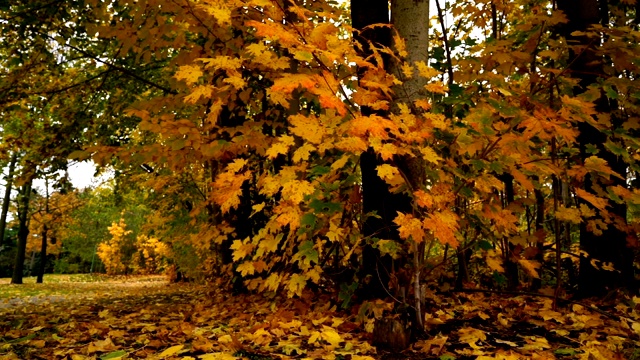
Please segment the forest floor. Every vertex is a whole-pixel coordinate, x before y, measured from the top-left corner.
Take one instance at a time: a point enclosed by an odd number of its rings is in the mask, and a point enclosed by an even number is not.
[[[291,299],[248,294],[233,294],[218,285],[170,284],[161,276],[111,278],[85,275],[47,276],[43,285],[28,277],[24,285],[10,285],[8,279],[0,279],[0,359],[180,359],[184,360],[243,359],[259,360],[296,358],[321,359],[555,359],[640,359],[640,298],[629,299],[593,308],[589,304],[565,303],[554,310],[551,299],[542,297],[493,295],[478,293],[461,293],[445,295],[428,294],[426,304],[426,324],[428,331],[403,352],[393,352],[371,346],[372,335],[364,330],[371,327],[357,307],[348,312],[336,310],[334,297],[309,293],[301,298]],[[369,312],[378,314],[389,304],[380,301],[366,305]]]

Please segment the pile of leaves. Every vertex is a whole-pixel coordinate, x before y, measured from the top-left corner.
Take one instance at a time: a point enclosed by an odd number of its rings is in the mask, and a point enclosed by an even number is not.
[[[440,294],[432,293],[427,296],[426,333],[419,336],[410,348],[400,353],[372,346],[370,333],[365,330],[371,319],[363,318],[364,309],[381,309],[386,307],[382,300],[357,306],[348,311],[338,311],[332,294],[304,292],[303,296],[290,299],[276,295],[233,294],[215,282],[207,285],[171,284],[150,276],[94,282],[59,283],[48,287],[75,288],[75,293],[60,292],[54,296],[48,292],[16,298],[16,286],[4,285],[0,290],[0,357],[4,359],[227,359],[273,359],[292,358],[325,359],[389,359],[404,358],[437,359],[520,359],[524,358],[607,359],[640,359],[638,336],[640,332],[640,297],[598,309],[585,304],[566,303],[554,310],[552,300],[544,297],[491,295],[476,293]],[[372,312],[371,317],[381,317],[382,313]]]

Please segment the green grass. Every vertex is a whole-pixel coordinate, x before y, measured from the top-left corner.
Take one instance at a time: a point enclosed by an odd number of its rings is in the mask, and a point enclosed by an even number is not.
[[[24,277],[21,285],[11,284],[11,278],[0,278],[0,301],[6,301],[10,299],[35,297],[62,296],[78,295],[81,293],[97,293],[108,292],[134,282],[142,282],[155,283],[167,280],[162,276],[136,276],[132,277],[122,276],[109,276],[97,274],[45,274],[42,284],[36,284],[36,277]]]

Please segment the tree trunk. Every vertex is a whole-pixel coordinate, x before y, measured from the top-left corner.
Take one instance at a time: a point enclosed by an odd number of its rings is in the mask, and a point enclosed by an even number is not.
[[[375,213],[378,217],[369,217],[364,221],[363,232],[367,238],[376,238],[400,241],[396,225],[392,222],[399,212],[412,212],[411,199],[403,194],[390,193],[388,184],[378,177],[376,167],[384,163],[373,150],[369,149],[361,155],[360,164],[362,180],[363,214]],[[407,62],[412,64],[420,60],[428,62],[428,34],[429,2],[424,0],[398,0],[391,2],[391,20],[399,35],[406,40]],[[382,27],[365,29],[368,25],[389,23],[389,3],[385,0],[351,0],[351,8],[352,22],[354,29],[362,31],[354,37],[362,45],[363,56],[368,56],[372,53],[366,42],[392,47],[390,30]],[[369,286],[364,293],[372,297],[386,297],[391,265],[391,260],[387,258],[382,259],[378,251],[370,245],[365,245],[363,252],[363,263],[360,276],[369,278]],[[424,186],[424,169],[420,160],[409,157],[395,159],[397,167],[405,174],[412,191]],[[401,101],[411,106],[415,99],[422,97],[426,80],[417,75],[409,79],[404,79],[404,84],[395,88],[395,101]],[[385,56],[385,68],[402,80],[402,72]],[[363,106],[362,111],[365,116],[375,112],[371,109]],[[361,68],[358,75],[363,75]],[[420,269],[415,269],[418,275]]]
[[[18,217],[19,221],[18,239],[18,243],[11,284],[22,284],[23,282],[24,261],[25,261],[27,239],[29,232],[28,224],[29,214],[30,194],[31,196],[32,179],[30,179],[22,186],[19,195]]]
[[[8,174],[6,178],[5,189],[5,194],[3,200],[2,207],[2,211],[0,215],[0,248],[1,250],[4,240],[5,233],[6,227],[6,221],[10,204],[11,198],[11,193],[13,185],[13,179],[16,165],[17,161],[17,152],[14,151],[12,154],[9,166],[9,170]]]
[[[38,269],[37,274],[37,278],[36,283],[43,283],[43,277],[45,272],[47,260],[47,253],[48,231],[48,227],[47,222],[50,209],[49,208],[49,200],[50,196],[49,191],[49,184],[48,179],[49,178],[45,177],[45,220],[43,225],[43,229],[41,235],[42,238],[41,243],[40,260]]]
[[[600,237],[587,229],[587,224],[583,222],[580,227],[580,248],[589,255],[581,257],[578,285],[581,296],[601,296],[614,289],[624,287],[631,288],[633,284],[633,260],[632,253],[627,247],[625,232],[619,229],[613,224],[609,224]],[[567,15],[568,23],[560,30],[570,44],[577,43],[585,47],[571,52],[570,67],[574,77],[580,80],[574,91],[574,95],[584,92],[589,85],[596,84],[599,77],[604,77],[603,58],[595,52],[595,47],[600,43],[585,36],[570,35],[575,31],[583,31],[598,23],[603,13],[600,9],[598,0],[573,1],[567,0],[557,0],[558,8]],[[587,150],[588,145],[594,145],[599,151],[597,156],[605,160],[613,171],[625,178],[626,170],[625,162],[607,150],[604,146],[607,136],[587,122],[580,122],[578,126],[580,133],[578,140],[582,162],[591,155]],[[593,174],[588,174],[584,181],[584,190],[592,193],[600,187],[618,185],[626,187],[625,180],[612,177],[609,183]],[[619,120],[611,112],[617,108],[602,94],[595,104],[597,112],[611,114],[614,128]],[[620,222],[626,222],[626,205],[609,201],[609,213]],[[612,263],[616,271],[608,271],[601,268],[604,263]],[[589,203],[581,199],[581,203],[591,207]],[[594,267],[594,262],[598,267]]]
[[[399,195],[390,193],[388,185],[377,176],[376,168],[381,162],[373,150],[369,149],[361,155],[360,164],[362,179],[362,198],[364,214],[375,212],[378,217],[366,217],[363,227],[363,235],[368,238],[375,237],[385,239],[399,240],[399,236],[393,230],[393,220],[398,204],[407,202]],[[371,24],[389,24],[389,8],[387,0],[351,0],[351,14],[353,27],[361,32],[354,34],[355,40],[359,42],[362,49],[362,56],[366,57],[372,54],[368,42],[389,47],[392,44],[389,29],[380,27],[364,29]],[[363,297],[382,298],[387,296],[386,287],[388,286],[389,276],[388,269],[379,268],[389,266],[390,262],[388,258],[385,264],[380,263],[380,252],[367,243],[363,248],[362,261],[362,267],[359,275],[362,282],[369,285],[362,291]],[[363,105],[362,111],[363,115],[370,115],[375,111]],[[359,78],[364,74],[363,69],[358,69]]]

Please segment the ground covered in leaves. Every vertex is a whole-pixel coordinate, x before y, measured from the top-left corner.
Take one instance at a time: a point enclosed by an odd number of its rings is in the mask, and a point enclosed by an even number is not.
[[[427,300],[427,332],[407,350],[396,353],[370,345],[372,335],[364,329],[371,327],[357,307],[347,312],[337,310],[330,295],[309,294],[302,298],[268,297],[260,295],[233,294],[216,285],[170,284],[160,277],[108,278],[89,276],[50,276],[41,284],[9,285],[8,280],[0,279],[0,359],[265,359],[299,358],[318,359],[564,359],[640,359],[639,332],[640,298],[630,299],[595,310],[585,304],[567,303],[553,311],[551,299],[527,296],[486,295],[481,293],[431,294]],[[382,309],[386,305],[380,302],[367,305],[369,309]]]

